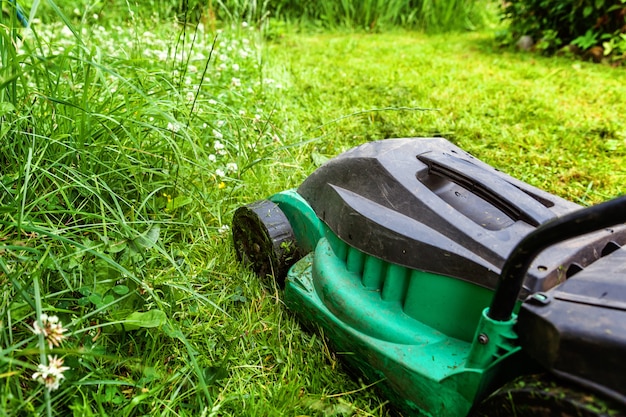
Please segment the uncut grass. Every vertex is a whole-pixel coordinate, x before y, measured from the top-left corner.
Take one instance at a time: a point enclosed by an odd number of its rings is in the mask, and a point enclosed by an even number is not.
[[[397,27],[411,28],[434,33],[439,32],[471,30],[484,25],[493,17],[490,2],[448,0],[444,1],[420,0],[414,1],[400,0],[383,1],[379,0],[343,0],[339,1],[325,0],[318,0],[314,2],[276,2],[265,12],[272,17],[277,17],[291,21],[297,21],[305,25],[313,23],[328,28],[337,28],[342,27],[363,29],[371,31],[379,31]],[[227,5],[240,2],[226,2]]]
[[[260,27],[287,21],[307,27],[342,28],[356,28],[361,30],[376,31],[387,30],[394,27],[402,27],[423,30],[433,33],[439,32],[472,30],[494,19],[493,10],[496,2],[448,0],[442,1],[420,0],[319,0],[304,2],[285,0],[263,1],[239,0],[223,0],[217,1],[191,0],[184,2],[143,0],[138,2],[141,6],[139,12],[144,16],[156,13],[163,17],[177,16],[180,20],[195,19],[210,24],[217,24],[217,20],[235,22],[246,21],[251,24]]]
[[[182,36],[180,26],[158,33],[154,38],[171,37],[162,63],[149,58],[162,52],[136,37],[135,30],[150,39],[147,29],[133,25],[107,29],[53,25],[47,33],[25,34],[23,43],[7,34],[4,73],[10,81],[3,90],[1,158],[4,166],[2,181],[2,281],[10,286],[4,297],[2,337],[8,347],[2,353],[3,375],[8,375],[0,400],[8,414],[88,415],[101,413],[183,415],[213,414],[236,415],[251,407],[264,415],[296,409],[306,394],[298,380],[311,372],[291,374],[289,365],[281,375],[269,372],[274,365],[265,339],[269,333],[296,346],[299,353],[322,343],[296,331],[294,321],[283,322],[276,300],[261,296],[268,326],[257,329],[257,304],[239,278],[235,280],[218,268],[230,256],[228,236],[220,231],[230,210],[229,196],[243,186],[240,177],[249,167],[278,153],[268,117],[272,106],[265,104],[253,47],[254,37],[222,35],[216,47],[215,66],[209,59],[213,37],[196,31]],[[72,331],[64,348],[43,352],[27,329],[39,313],[58,314]],[[47,352],[63,355],[70,369],[60,390],[49,395],[30,378],[38,357]],[[250,383],[226,397],[220,397],[222,380],[232,376],[246,378]],[[128,330],[130,313],[158,311],[157,322],[139,322],[139,330]],[[316,369],[326,358],[321,356],[310,361]],[[110,33],[126,34],[111,42]],[[204,64],[212,66],[209,74],[201,72]],[[258,372],[267,377],[256,384]],[[198,47],[203,55],[195,63]]]

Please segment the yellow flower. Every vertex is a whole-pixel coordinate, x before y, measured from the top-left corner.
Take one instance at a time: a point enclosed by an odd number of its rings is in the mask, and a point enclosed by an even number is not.
[[[223,182],[221,182],[218,184],[218,188],[220,189],[224,189],[226,186],[227,185]]]

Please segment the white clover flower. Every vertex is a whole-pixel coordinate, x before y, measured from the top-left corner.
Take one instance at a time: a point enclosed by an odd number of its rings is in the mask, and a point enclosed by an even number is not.
[[[214,143],[214,149],[217,151],[222,150],[226,147],[218,140],[217,139]]]
[[[217,105],[218,103],[217,101],[213,99],[209,99],[208,102],[211,105]]]
[[[227,225],[222,225],[218,230],[219,233],[222,234],[227,233],[230,229],[231,228]]]
[[[224,177],[225,177],[226,174],[225,173],[222,169],[217,169],[215,172],[216,176],[221,177],[219,178]]]
[[[175,133],[179,131],[180,127],[180,125],[179,124],[174,122],[175,123],[169,122],[167,126],[167,129]]]
[[[223,134],[219,131],[215,129],[213,129],[212,132],[213,136],[218,139],[223,139]],[[224,145],[220,143],[222,142],[216,141],[214,146],[216,150],[217,149],[224,149]],[[218,146],[222,146],[219,148],[218,147]]]
[[[69,37],[73,36],[73,34],[70,28],[64,25],[61,29],[61,35],[65,37]]]
[[[161,61],[166,61],[168,58],[168,52],[165,50],[160,50],[162,51],[157,51],[157,59]]]
[[[186,93],[186,100],[190,102],[194,101],[195,97],[195,96],[194,92],[190,91]]]
[[[32,330],[35,335],[42,334],[47,342],[50,349],[54,347],[59,347],[66,336],[64,334],[67,330],[62,325],[57,316],[48,316],[46,313],[42,313],[39,320],[34,320]]]
[[[60,381],[65,378],[63,372],[70,369],[69,367],[63,366],[64,362],[62,358],[59,358],[48,355],[48,365],[40,364],[38,365],[37,370],[32,376],[33,379],[45,385],[48,391],[53,391],[59,388]]]
[[[239,65],[235,63],[235,64],[232,65],[232,67],[233,71],[238,72],[240,70],[240,66]]]
[[[241,23],[242,27],[246,28],[250,25],[245,21],[244,21]]]
[[[231,162],[226,164],[226,171],[232,173],[237,172],[238,168],[237,164],[235,162]]]
[[[209,161],[212,162],[216,162],[216,155],[212,154],[211,153],[208,157]]]
[[[233,86],[237,87],[241,86],[241,81],[240,79],[236,77],[232,77],[232,78],[231,82]]]

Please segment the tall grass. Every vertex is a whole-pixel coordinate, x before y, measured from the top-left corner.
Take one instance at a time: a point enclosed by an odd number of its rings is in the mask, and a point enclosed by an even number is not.
[[[220,306],[231,295],[218,284],[199,292],[192,278],[206,273],[205,265],[213,258],[198,259],[203,244],[220,236],[223,226],[221,200],[238,188],[240,174],[264,156],[266,144],[273,144],[271,125],[267,124],[253,37],[217,35],[193,26],[166,26],[156,35],[129,13],[129,24],[108,29],[100,26],[97,13],[84,16],[84,8],[68,14],[50,0],[41,11],[52,24],[24,29],[11,11],[0,21],[0,284],[4,288],[0,303],[0,370],[0,415],[87,415],[113,412],[128,415],[148,413],[156,407],[162,413],[184,415],[187,404],[193,403],[191,415],[211,409],[216,398],[213,391],[216,368],[210,355],[199,357],[190,339],[198,336],[180,323],[198,314],[228,316]],[[68,331],[63,344],[49,347],[33,331],[45,315],[58,317]],[[62,356],[69,368],[58,390],[50,390],[37,382],[37,370],[54,362],[52,356]],[[39,15],[35,4],[30,15]]]
[[[473,29],[483,24],[485,15],[484,5],[480,2],[451,0],[444,1],[422,0],[395,0],[385,1],[377,0],[355,1],[351,0],[333,1],[321,1],[317,3],[315,9],[305,11],[305,16],[312,20],[318,20],[329,26],[342,26],[364,28],[372,30],[377,29],[386,29],[397,26],[424,30],[430,32],[437,32]],[[289,16],[289,12],[285,12],[285,16]],[[290,18],[296,16],[295,12]]]
[[[146,7],[164,13],[176,13],[180,16],[187,15],[206,20],[239,21],[244,20],[252,24],[261,24],[269,18],[331,28],[343,27],[373,30],[382,30],[397,27],[425,30],[429,32],[438,32],[474,29],[484,24],[489,17],[490,1],[472,0],[468,1],[454,0],[437,1],[432,0],[333,0],[298,1],[294,0],[191,0],[182,3],[173,1],[163,2],[155,9],[153,1],[141,0]]]

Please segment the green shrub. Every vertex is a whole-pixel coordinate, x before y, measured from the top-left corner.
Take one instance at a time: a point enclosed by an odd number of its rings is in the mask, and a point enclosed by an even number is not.
[[[515,40],[522,36],[531,36],[536,43],[535,48],[550,53],[566,46],[572,45],[572,49],[587,51],[593,49],[605,56],[611,55],[615,60],[623,59],[626,52],[626,0],[523,0],[503,3],[504,18],[509,21],[509,40]]]

